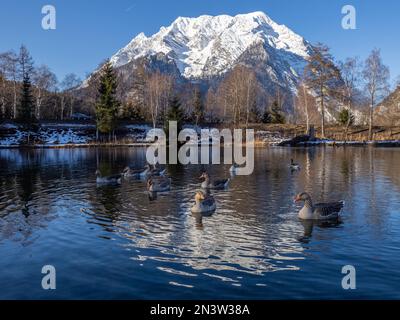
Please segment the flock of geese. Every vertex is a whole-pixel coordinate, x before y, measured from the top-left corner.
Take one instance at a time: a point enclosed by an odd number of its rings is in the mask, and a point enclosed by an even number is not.
[[[119,174],[108,176],[103,176],[99,170],[95,171],[97,184],[121,184],[122,179],[145,179],[148,192],[153,193],[170,191],[171,187],[171,179],[166,174],[166,169],[162,169],[155,166],[146,165],[143,169],[134,169],[128,166]],[[304,202],[304,205],[298,214],[299,218],[305,220],[329,220],[338,219],[341,211],[344,205],[344,201],[340,201],[327,203],[318,203],[314,204],[309,193],[303,192],[296,195],[294,199],[295,202]],[[199,177],[202,181],[200,190],[195,193],[195,202],[191,209],[191,212],[204,214],[211,213],[216,210],[216,202],[214,198],[211,194],[210,190],[224,190],[229,186],[230,178],[224,179],[211,180],[209,174],[205,171]],[[292,171],[300,170],[300,165],[291,159],[289,167]],[[229,170],[232,175],[235,175],[239,166],[234,163]]]

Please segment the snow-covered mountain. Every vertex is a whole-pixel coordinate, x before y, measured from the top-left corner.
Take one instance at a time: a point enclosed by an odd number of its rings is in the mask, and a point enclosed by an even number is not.
[[[260,77],[265,83],[272,82],[288,88],[293,91],[306,63],[306,59],[313,48],[308,42],[285,26],[272,21],[263,11],[233,16],[225,15],[214,16],[204,15],[197,18],[178,17],[169,27],[163,27],[155,34],[149,37],[140,32],[128,45],[117,52],[110,60],[115,67],[122,67],[140,58],[144,57],[161,55],[173,61],[182,76],[189,80],[201,80],[220,76],[232,69],[238,63],[246,64],[256,69]]]

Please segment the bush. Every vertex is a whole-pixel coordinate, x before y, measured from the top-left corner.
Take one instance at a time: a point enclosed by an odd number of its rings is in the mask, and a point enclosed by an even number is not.
[[[271,123],[276,124],[284,124],[286,121],[285,117],[282,112],[281,109],[276,101],[275,101],[272,106],[271,109]]]
[[[338,120],[339,124],[343,125],[347,125],[349,122],[349,125],[352,125],[354,122],[354,116],[351,112],[350,110],[346,109],[342,109],[342,111],[340,111]]]
[[[266,109],[261,118],[261,122],[265,124],[270,123],[271,123],[271,115],[269,111],[267,110]]]

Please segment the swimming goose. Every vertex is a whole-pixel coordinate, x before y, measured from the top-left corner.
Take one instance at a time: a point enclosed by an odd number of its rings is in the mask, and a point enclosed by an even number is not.
[[[235,174],[237,173],[237,169],[240,167],[235,163],[230,167],[229,171],[231,174]]]
[[[160,192],[169,191],[171,186],[171,179],[167,177],[159,176],[161,177],[150,177],[147,182],[147,190],[150,192]]]
[[[200,179],[204,179],[204,180],[201,184],[201,188],[206,189],[215,189],[220,190],[225,189],[228,185],[230,181],[230,179],[222,179],[216,180],[212,182],[211,183],[210,178],[207,172],[203,172],[203,174],[198,178]]]
[[[166,172],[166,168],[162,169],[160,168],[156,168],[158,167],[154,166],[153,169],[150,170],[149,174],[152,176],[164,176]]]
[[[293,170],[298,170],[300,169],[300,165],[299,164],[294,162],[292,158],[291,161],[290,168]]]
[[[215,211],[216,207],[216,205],[214,197],[209,194],[207,195],[203,192],[202,191],[198,191],[195,195],[195,205],[191,208],[191,212],[196,213],[209,213]]]
[[[344,205],[344,201],[333,202],[329,203],[321,203],[313,204],[311,198],[309,194],[305,192],[297,194],[294,200],[295,202],[304,201],[304,206],[299,212],[298,216],[302,219],[307,220],[320,220],[337,219],[339,218],[339,214]]]
[[[142,169],[132,169],[132,168],[128,166],[126,167],[125,167],[122,173],[123,177],[128,179],[131,178],[138,178],[142,176],[146,176],[149,171],[149,166],[146,166]]]
[[[96,173],[96,182],[99,184],[120,184],[121,182],[121,174],[114,175],[108,176],[102,176],[100,170],[96,170],[95,175]]]
[[[123,170],[122,175],[125,176],[123,177],[128,179],[131,178],[145,178],[150,172],[150,167],[149,165],[145,165],[143,169],[133,169],[128,166]]]

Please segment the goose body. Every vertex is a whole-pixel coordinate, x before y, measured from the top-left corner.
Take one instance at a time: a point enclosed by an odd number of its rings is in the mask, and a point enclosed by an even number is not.
[[[170,178],[161,176],[162,177],[150,177],[148,181],[147,182],[147,190],[150,192],[162,192],[169,191],[171,187],[171,180]]]
[[[215,211],[216,207],[216,203],[214,197],[210,195],[205,195],[202,191],[198,191],[195,196],[195,203],[193,207],[191,208],[191,212],[196,213],[209,213]]]
[[[240,167],[238,165],[234,163],[230,168],[229,171],[231,174],[235,174],[237,173],[237,169]]]
[[[150,168],[147,164],[143,169],[133,169],[128,166],[124,169],[122,173],[123,177],[128,179],[131,178],[135,178],[146,177],[150,170]]]
[[[102,176],[101,172],[98,170],[97,169],[95,173],[96,175],[96,182],[99,184],[120,184],[122,175],[120,174],[108,176]]]
[[[149,174],[150,170],[150,166],[148,165],[146,165],[141,171],[139,174],[139,175],[140,178],[144,178]]]
[[[300,210],[298,215],[300,219],[307,220],[323,220],[338,219],[341,211],[344,205],[344,201],[340,201],[327,203],[321,203],[313,204],[311,197],[306,193],[305,192],[298,194],[295,198],[296,202],[300,201],[304,201],[304,207]]]
[[[204,179],[204,180],[201,184],[201,188],[206,189],[212,189],[221,190],[227,188],[229,184],[230,180],[231,179],[223,179],[215,180],[211,182],[210,178],[208,174],[209,173],[204,172],[200,177],[200,179]]]
[[[290,168],[293,170],[298,170],[300,169],[300,165],[299,164],[294,162],[292,158],[291,161]]]
[[[164,169],[157,168],[153,168],[153,169],[149,171],[151,172],[149,174],[152,176],[164,176],[166,172],[166,171],[165,167]]]

